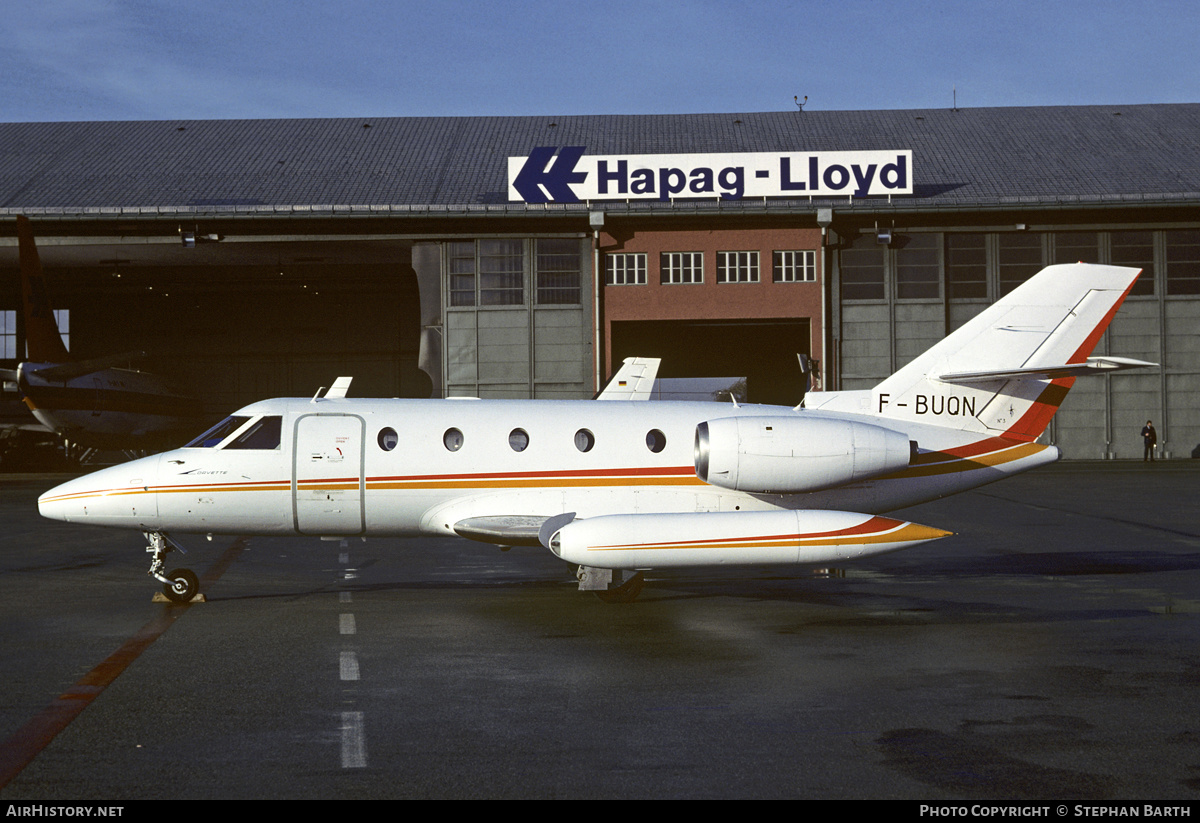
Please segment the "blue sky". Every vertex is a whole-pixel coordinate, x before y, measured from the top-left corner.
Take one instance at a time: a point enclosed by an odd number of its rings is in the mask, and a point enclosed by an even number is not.
[[[807,110],[945,108],[956,98],[960,107],[1200,102],[1200,3],[1190,0],[992,2],[988,0],[901,2],[858,0],[734,3],[711,0],[559,0],[522,2],[326,0],[322,2],[99,0],[0,0],[0,122],[99,120],[733,112],[788,110],[807,94]]]

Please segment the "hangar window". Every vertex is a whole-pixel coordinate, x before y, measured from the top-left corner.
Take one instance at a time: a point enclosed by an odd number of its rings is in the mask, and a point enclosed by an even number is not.
[[[225,448],[231,449],[256,450],[267,450],[276,449],[280,446],[281,438],[281,416],[271,415],[259,418]]]
[[[1110,233],[1110,258],[1113,265],[1141,268],[1142,272],[1131,291],[1131,295],[1154,295],[1154,239],[1152,231],[1126,231]]]
[[[897,299],[938,299],[941,295],[941,279],[940,236],[936,234],[916,234],[902,238],[902,242],[896,242],[895,261],[896,295]]]
[[[16,329],[16,312],[10,310],[0,311],[0,359],[9,360],[17,360]]]
[[[948,294],[950,299],[986,299],[988,295],[986,234],[981,233],[951,233],[945,235],[945,260]]]
[[[212,448],[218,445],[247,422],[250,418],[246,416],[235,416],[228,417],[185,445],[184,448]]]
[[[647,255],[643,253],[617,253],[605,255],[606,285],[645,285],[647,281]]]
[[[1194,230],[1164,231],[1166,243],[1166,295],[1200,295],[1200,231]]]
[[[661,430],[653,429],[646,434],[646,444],[648,449],[654,453],[660,453],[665,449],[666,443],[666,436]]]
[[[524,305],[524,278],[525,260],[524,241],[511,239],[479,240],[478,261],[479,283],[479,304],[485,306],[510,305]]]
[[[848,248],[844,248],[840,253],[841,294],[844,300],[885,300],[885,264],[887,248],[877,243],[874,235],[859,235]]]
[[[1079,262],[1090,263],[1100,263],[1100,236],[1098,232],[1061,232],[1053,235],[1055,248],[1053,260],[1054,264],[1066,264]]]
[[[536,302],[540,305],[578,305],[581,301],[581,241],[573,238],[565,239],[536,239]]]
[[[703,252],[665,252],[660,254],[660,283],[665,284],[698,284],[703,282]]]
[[[760,281],[759,251],[717,252],[717,283],[756,283]]]
[[[781,283],[804,282],[816,282],[815,251],[806,251],[774,251],[773,256],[773,282]]]
[[[1005,295],[1034,275],[1044,267],[1042,233],[1002,233],[998,235],[997,265],[1000,295]]]
[[[448,264],[448,293],[450,306],[474,306],[476,294],[476,262],[474,242],[453,242],[448,244],[447,254]]]

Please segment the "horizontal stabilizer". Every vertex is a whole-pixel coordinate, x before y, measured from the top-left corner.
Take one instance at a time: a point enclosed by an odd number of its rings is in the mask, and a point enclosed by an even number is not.
[[[1007,370],[955,373],[942,375],[938,379],[944,382],[960,384],[982,383],[1000,380],[1048,380],[1066,377],[1091,376],[1106,374],[1116,371],[1137,368],[1156,367],[1160,364],[1130,358],[1101,356],[1087,358],[1085,363],[1023,368]]]

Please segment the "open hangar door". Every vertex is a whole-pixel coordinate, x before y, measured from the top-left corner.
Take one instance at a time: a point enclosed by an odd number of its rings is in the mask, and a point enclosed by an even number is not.
[[[686,378],[746,378],[746,402],[796,406],[804,395],[804,381],[797,354],[810,355],[810,322],[806,319],[795,320],[687,321],[622,321],[611,323],[611,375],[625,358],[633,356],[662,358],[658,374],[659,379]]]
[[[131,364],[172,381],[181,392],[197,398],[209,416],[219,416],[255,400],[276,396],[309,396],[341,375],[353,375],[352,396],[429,396],[430,379],[416,367],[420,332],[419,299],[409,243],[401,241],[265,241],[215,243],[192,249],[177,243],[42,243],[38,244],[52,306],[69,311],[71,355],[78,359],[141,351],[147,356]],[[14,256],[3,261],[6,283],[15,284],[14,306],[20,306],[19,270]]]

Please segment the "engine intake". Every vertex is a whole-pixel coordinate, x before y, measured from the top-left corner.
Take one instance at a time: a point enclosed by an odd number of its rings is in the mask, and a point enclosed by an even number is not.
[[[817,491],[897,471],[909,466],[916,447],[905,434],[872,424],[827,418],[796,417],[731,417],[707,421],[697,426],[694,451],[697,476],[705,482],[724,488],[743,492],[788,494]]]

